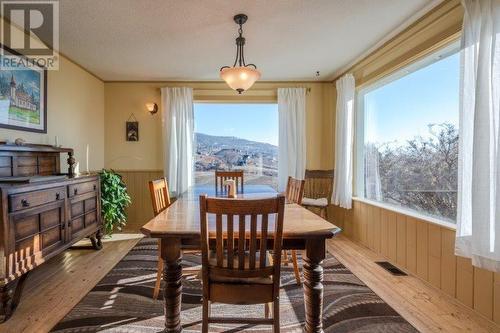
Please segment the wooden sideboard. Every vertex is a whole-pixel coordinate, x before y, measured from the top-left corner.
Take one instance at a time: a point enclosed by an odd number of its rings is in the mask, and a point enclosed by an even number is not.
[[[9,146],[0,144],[0,207],[0,322],[7,321],[17,306],[26,277],[30,271],[85,237],[89,237],[95,250],[102,247],[100,188],[99,176],[94,174],[75,176],[60,174],[60,165],[59,153],[68,152],[69,173],[72,174],[72,149],[33,145],[27,146]]]

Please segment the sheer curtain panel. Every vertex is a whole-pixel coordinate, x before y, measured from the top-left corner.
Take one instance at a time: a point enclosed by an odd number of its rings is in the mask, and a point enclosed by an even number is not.
[[[336,117],[335,146],[335,167],[334,186],[332,200],[333,204],[350,210],[352,206],[353,170],[353,161],[354,109],[355,87],[355,80],[352,74],[347,74],[336,81],[337,94]]]
[[[175,194],[179,194],[184,192],[193,184],[193,167],[194,131],[193,92],[192,88],[180,87],[174,88],[161,88],[162,108],[162,129],[164,149],[164,172],[168,180],[170,190]]]
[[[306,92],[306,88],[278,88],[279,137],[278,166],[278,187],[279,191],[284,191],[286,187],[287,181],[289,176],[299,179],[304,179],[306,164],[306,131],[305,126]]]
[[[471,258],[474,266],[497,272],[500,271],[500,67],[500,0],[463,0],[464,18],[461,45],[462,71],[460,115],[458,211],[455,250],[456,255]]]

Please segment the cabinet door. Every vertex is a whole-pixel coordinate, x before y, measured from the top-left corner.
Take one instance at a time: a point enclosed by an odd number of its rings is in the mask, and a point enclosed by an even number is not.
[[[99,217],[98,202],[98,192],[92,192],[81,195],[78,195],[70,199],[70,210],[71,216],[69,226],[70,241],[72,240],[83,237],[88,235],[97,229],[100,221]]]
[[[66,239],[65,234],[65,227],[66,223],[65,212],[65,201],[61,201],[9,214],[9,218],[11,234],[13,241],[9,256],[9,270],[11,270],[11,274],[16,274],[37,265],[37,260],[50,254],[64,247]]]

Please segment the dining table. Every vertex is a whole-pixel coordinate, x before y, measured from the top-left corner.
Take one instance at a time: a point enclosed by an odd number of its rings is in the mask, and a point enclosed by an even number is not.
[[[180,196],[165,210],[153,218],[141,228],[141,232],[148,237],[159,239],[160,260],[164,260],[164,270],[163,275],[164,287],[163,291],[165,319],[165,332],[181,332],[182,272],[181,260],[183,250],[201,249],[199,196],[203,194],[215,197],[227,197],[227,192],[218,192],[213,184],[192,187]],[[305,313],[305,322],[304,331],[309,332],[323,332],[322,323],[323,297],[323,272],[322,263],[326,255],[326,241],[339,233],[341,229],[298,204],[286,202],[284,211],[283,244],[283,250],[303,250],[303,281]],[[258,199],[275,196],[279,193],[271,187],[266,185],[245,185],[243,191],[237,194],[237,198],[248,199]],[[208,218],[209,237],[215,237],[215,219]],[[272,249],[272,233],[270,231],[268,249]],[[272,218],[270,220],[270,230],[274,230]]]

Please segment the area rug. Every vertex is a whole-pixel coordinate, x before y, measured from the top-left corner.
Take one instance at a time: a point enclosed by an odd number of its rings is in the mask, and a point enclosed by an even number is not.
[[[157,256],[157,241],[152,239],[142,239],[79,303],[65,318],[54,327],[52,332],[64,333],[73,332],[160,332],[164,328],[163,303],[161,298],[153,301],[152,296],[156,274]],[[323,319],[325,332],[343,333],[348,332],[403,332],[419,332],[412,326],[336,259],[329,254],[324,263],[324,300]],[[283,266],[281,281],[280,314],[281,332],[302,332],[304,323],[304,299],[302,287],[296,284],[292,266]],[[182,313],[181,318],[185,333],[201,331],[201,283],[195,276],[186,276],[183,281]],[[264,316],[264,305],[250,306],[241,306],[214,304],[211,313],[223,316]],[[270,326],[228,325],[210,324],[210,332],[271,332]],[[201,256],[189,254],[183,257],[183,266],[194,266],[200,264]]]

